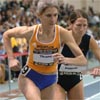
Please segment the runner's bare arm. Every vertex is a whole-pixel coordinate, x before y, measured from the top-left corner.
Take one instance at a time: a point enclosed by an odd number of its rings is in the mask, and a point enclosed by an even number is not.
[[[90,74],[93,75],[94,79],[96,77],[100,77],[100,66],[96,66],[98,67],[93,68],[91,72],[90,70]]]
[[[12,29],[10,29],[5,32],[4,32],[3,36],[3,40],[5,45],[5,48],[9,58],[13,58],[13,54],[11,44],[10,38],[12,37],[19,38],[20,37],[21,38],[25,37],[28,41],[31,36],[33,32],[31,31],[33,31],[33,27],[21,26],[23,27],[16,27]]]
[[[65,58],[65,62],[67,62],[67,64],[81,65],[86,65],[87,63],[87,61],[82,52],[76,43],[72,35],[72,33],[61,27],[60,29],[61,31],[60,30],[61,35],[60,33],[61,37],[60,35],[61,39],[61,41],[67,45],[68,45],[68,46],[76,57],[77,58],[72,58],[68,59],[70,58]],[[66,52],[67,52],[67,51],[66,50]]]
[[[100,48],[96,42],[97,41],[93,38],[91,38],[90,41],[90,46],[89,47],[95,56],[99,61],[100,63]]]
[[[90,42],[89,47],[99,62],[100,62],[100,48],[95,39],[92,37],[90,40]],[[90,72],[90,74],[94,76],[95,77],[100,76],[100,66],[96,67],[94,67]]]

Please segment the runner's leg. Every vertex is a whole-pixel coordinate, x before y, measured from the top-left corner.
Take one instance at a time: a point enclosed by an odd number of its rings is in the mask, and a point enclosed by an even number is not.
[[[26,77],[22,75],[20,75],[19,78],[19,87],[21,91],[24,95],[27,100],[41,100],[40,91],[38,87],[29,79]]]

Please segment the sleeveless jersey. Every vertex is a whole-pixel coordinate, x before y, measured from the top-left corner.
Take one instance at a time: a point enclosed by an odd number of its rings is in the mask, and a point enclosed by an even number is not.
[[[86,58],[86,56],[89,50],[89,45],[91,36],[90,36],[86,34],[82,37],[81,43],[80,43],[79,47],[83,53]],[[61,53],[66,57],[72,57],[70,58],[75,57],[74,55],[68,46],[65,44],[63,48]],[[59,69],[61,64],[59,64],[58,69]],[[67,52],[66,53],[66,51],[67,51]]]
[[[55,35],[53,41],[52,41],[48,43],[43,43],[38,40],[37,36],[40,24],[35,26],[37,27],[34,29],[34,31],[33,35],[29,42],[29,54],[27,62],[27,65],[32,69],[40,73],[48,74],[51,73],[56,72],[57,68],[57,64],[55,63],[54,62],[52,55],[53,54],[59,52],[60,46],[60,38],[59,29],[58,25],[55,25]]]
[[[84,55],[85,56],[86,56],[88,51],[89,51],[89,45],[91,36],[87,35],[86,33],[82,38],[81,42],[79,46],[79,47],[83,53]],[[64,45],[62,52],[62,54],[66,57],[75,57],[73,53],[71,51],[67,45]],[[66,51],[67,51],[67,52],[66,53]]]

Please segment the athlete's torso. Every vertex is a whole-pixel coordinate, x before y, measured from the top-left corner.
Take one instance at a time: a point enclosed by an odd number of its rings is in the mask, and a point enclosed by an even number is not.
[[[82,51],[84,55],[85,56],[86,56],[89,49],[90,38],[92,38],[88,35],[86,33],[83,37],[79,46]],[[64,45],[62,52],[62,54],[66,57],[75,57],[73,53],[71,51],[67,45]],[[67,51],[67,52],[66,53],[66,51]]]
[[[88,51],[89,51],[89,47],[90,39],[91,37],[89,35],[85,34],[83,37],[79,46],[82,51],[84,55],[85,56],[86,56]],[[75,57],[73,53],[71,51],[69,47],[65,44],[63,48],[61,53],[66,57],[69,57],[74,58]],[[61,63],[58,67],[58,71],[60,69],[61,65]]]
[[[60,69],[62,67],[60,64],[58,67],[59,72],[58,70],[58,84],[59,84],[66,90],[64,91],[68,91],[78,84],[82,79],[81,73],[80,72],[76,73],[78,72],[67,72],[66,74],[64,73],[63,75],[59,73],[61,72]],[[85,34],[83,37],[81,42],[79,46],[82,51],[86,57],[86,55],[89,49],[90,37],[89,35]],[[73,53],[71,51],[67,45],[64,45],[63,49],[62,50],[62,54],[66,57],[75,57]],[[65,71],[65,70],[66,69],[62,70]]]
[[[29,46],[29,54],[27,62],[27,65],[34,70],[41,73],[47,74],[51,73],[56,72],[57,68],[57,64],[55,63],[54,62],[52,55],[53,54],[59,52],[60,46],[59,28],[56,24],[55,27],[55,35],[53,41],[52,41],[48,43],[44,43],[40,41],[39,41],[38,37],[37,37],[40,25],[41,24],[37,25],[35,29],[34,28],[34,32],[32,38],[30,39]]]

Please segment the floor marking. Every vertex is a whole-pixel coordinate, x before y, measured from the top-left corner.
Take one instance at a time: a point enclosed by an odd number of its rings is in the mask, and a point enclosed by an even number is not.
[[[94,98],[97,98],[95,97],[100,95],[100,91],[99,93],[97,93],[94,95],[84,100],[90,100]],[[97,99],[100,100],[100,97]]]
[[[100,79],[97,80],[92,82],[90,82],[84,85],[84,87],[91,85],[100,81]]]

